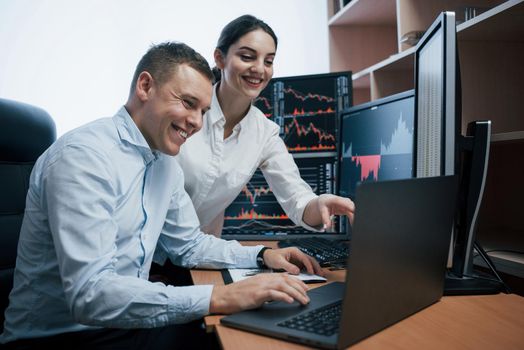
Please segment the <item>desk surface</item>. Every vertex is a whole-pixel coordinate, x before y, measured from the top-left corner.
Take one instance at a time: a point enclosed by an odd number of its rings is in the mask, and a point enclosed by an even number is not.
[[[513,294],[499,294],[495,295],[469,296],[451,296],[443,297],[440,301],[421,311],[352,346],[351,349],[488,349],[524,349],[524,298]],[[219,325],[221,316],[207,316],[206,321],[207,329],[216,331],[222,347],[227,350],[238,349],[308,349],[307,347]],[[217,271],[201,270],[192,270],[191,275],[195,284],[224,284],[221,273]],[[345,276],[344,271],[327,271],[328,281],[342,281]],[[275,246],[274,242],[259,242],[264,245]],[[255,244],[256,241],[242,244]]]

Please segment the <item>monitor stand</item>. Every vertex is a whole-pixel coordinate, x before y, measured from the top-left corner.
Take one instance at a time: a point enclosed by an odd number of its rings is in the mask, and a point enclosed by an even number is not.
[[[478,276],[458,277],[447,271],[446,275],[444,289],[444,295],[476,295],[497,294],[505,289],[501,283],[495,280],[491,280],[486,277]]]
[[[473,265],[473,255],[474,249],[487,261],[488,265],[500,281],[495,268],[481,246],[477,244],[475,239],[479,212],[482,200],[488,165],[491,130],[491,121],[473,121],[468,124],[466,136],[461,138],[461,188],[458,220],[456,226],[456,238],[454,242],[454,250],[452,267],[447,272],[445,282],[444,295],[469,295],[496,294],[506,289],[503,283],[494,279],[489,275],[484,276],[479,272],[474,272]]]

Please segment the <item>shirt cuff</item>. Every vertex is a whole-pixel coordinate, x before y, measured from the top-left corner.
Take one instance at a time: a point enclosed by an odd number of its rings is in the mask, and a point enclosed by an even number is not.
[[[297,211],[297,220],[300,225],[309,230],[317,232],[322,232],[324,231],[323,227],[323,223],[314,227],[309,225],[303,221],[303,217],[305,209],[310,201],[318,197],[318,196],[314,194],[310,196],[305,196],[297,206],[299,208]]]
[[[254,267],[258,267],[256,260],[258,253],[265,247],[262,245],[259,245],[255,246],[243,246],[244,249],[245,247],[245,253],[244,259],[239,259],[238,264],[239,267],[250,268]]]
[[[209,310],[212,292],[214,285],[195,285],[197,286],[178,287],[168,286],[168,297],[170,302],[168,306],[169,323],[186,323],[203,317],[209,314]]]

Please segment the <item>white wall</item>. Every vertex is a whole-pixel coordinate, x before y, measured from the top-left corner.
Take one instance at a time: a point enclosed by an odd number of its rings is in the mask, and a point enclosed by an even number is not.
[[[212,54],[221,30],[226,23],[242,14],[252,14],[266,21],[274,30],[279,38],[279,45],[275,62],[275,77],[281,76],[324,73],[329,71],[327,25],[327,8],[325,0],[116,0],[0,0],[0,97],[18,100],[39,106],[47,110],[55,120],[59,135],[73,128],[100,117],[111,116],[126,100],[130,82],[136,65],[151,44],[169,40],[183,41],[198,51],[213,65]]]

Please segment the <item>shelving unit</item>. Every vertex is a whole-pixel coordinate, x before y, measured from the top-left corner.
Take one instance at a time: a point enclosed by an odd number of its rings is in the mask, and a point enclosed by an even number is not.
[[[504,269],[510,264],[509,273],[515,274],[516,268],[524,278],[524,255],[507,251],[524,251],[524,163],[524,0],[495,1],[491,0],[352,0],[335,14],[328,0],[328,24],[331,71],[349,70],[353,72],[353,105],[360,104],[414,88],[414,48],[401,43],[401,38],[407,33],[414,31],[424,31],[442,11],[455,11],[457,21],[457,38],[461,76],[462,94],[462,123],[463,133],[470,121],[488,119],[492,121],[492,138],[489,168],[483,203],[480,214],[477,238],[486,250],[498,249],[491,253],[497,265]],[[475,8],[478,15],[465,21],[467,8]]]

